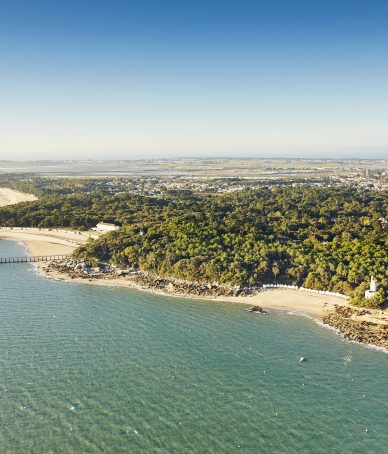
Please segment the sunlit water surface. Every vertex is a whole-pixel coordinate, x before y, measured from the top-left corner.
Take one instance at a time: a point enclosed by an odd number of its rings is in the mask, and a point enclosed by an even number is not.
[[[237,453],[388,453],[388,355],[341,339],[338,335],[308,319],[274,311],[267,315],[249,314],[243,305],[197,301],[156,296],[131,290],[59,283],[37,275],[31,264],[0,265],[0,403],[0,451],[6,453]],[[19,255],[24,251],[21,246],[9,241],[0,241],[0,256]],[[299,365],[300,355],[309,360]]]

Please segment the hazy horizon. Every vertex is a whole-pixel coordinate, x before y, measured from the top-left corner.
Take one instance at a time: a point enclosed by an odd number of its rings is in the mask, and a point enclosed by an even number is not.
[[[110,158],[73,158],[69,157],[65,158],[41,158],[9,159],[0,159],[0,163],[7,163],[14,164],[30,162],[33,163],[57,163],[66,162],[64,163],[79,162],[86,163],[88,162],[95,163],[105,162],[109,163],[122,162],[157,162],[202,161],[250,161],[248,160],[257,161],[321,161],[379,161],[388,162],[388,157],[382,153],[381,156],[374,156],[370,154],[367,156],[355,156],[351,155],[347,156],[331,156],[326,154],[325,156],[294,156],[281,155],[255,156],[243,155],[239,156],[235,155],[219,155],[199,156],[189,155],[185,156],[173,155],[167,157],[163,156],[138,157],[128,158],[124,157]]]
[[[3,158],[3,154],[1,155],[0,162],[53,161],[138,161],[147,160],[145,161],[157,160],[221,160],[251,160],[319,160],[388,160],[388,150],[383,150],[358,150],[354,152],[349,150],[318,152],[314,150],[310,152],[298,153],[293,151],[285,152],[281,152],[276,150],[271,152],[257,153],[222,153],[217,154],[213,153],[206,154],[202,153],[194,154],[185,153],[179,154],[158,153],[126,154],[108,157],[94,153],[90,155],[87,154],[80,156],[75,153],[72,157],[70,153],[59,154],[53,153],[45,155],[20,154],[20,157],[11,158]]]
[[[56,4],[43,0],[35,2],[5,0],[1,5],[0,28],[1,81],[0,88],[0,159],[145,159],[206,157],[289,158],[358,158],[383,159],[388,157],[388,64],[386,51],[388,44],[388,3],[381,0],[366,2],[355,0],[312,2],[301,0],[273,5],[262,1],[223,2],[219,0],[190,2],[167,1],[162,4],[153,0],[146,3],[117,0],[108,3],[89,0]]]

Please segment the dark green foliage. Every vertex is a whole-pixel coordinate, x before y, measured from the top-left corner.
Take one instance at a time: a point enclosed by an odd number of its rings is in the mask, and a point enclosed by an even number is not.
[[[379,219],[387,214],[387,194],[383,192],[374,192],[340,188],[315,188],[301,186],[293,188],[267,188],[221,196],[167,201],[152,212],[154,216],[144,216],[144,211],[134,214],[127,226],[86,245],[77,251],[79,257],[109,260],[122,265],[129,265],[170,277],[240,285],[257,285],[276,282],[299,285],[317,289],[337,291],[351,295],[357,290],[361,295],[371,275],[376,277],[382,290],[376,301],[357,300],[359,304],[381,305],[386,298],[388,258],[387,249],[387,235]]]
[[[0,208],[0,226],[20,226],[46,228],[55,227],[68,227],[76,229],[87,230],[96,225],[98,221],[115,222],[122,224],[132,223],[133,218],[141,213],[146,218],[152,219],[153,212],[160,209],[164,202],[160,200],[127,194],[108,195],[97,192],[93,194],[82,193],[75,195],[46,197],[34,202],[26,202],[11,206]]]
[[[62,183],[57,180],[28,179],[22,184],[48,185],[43,191],[45,195],[41,200],[0,208],[0,226],[67,227],[87,230],[100,221],[114,222],[124,227],[120,230],[106,235],[78,249],[75,254],[92,262],[103,260],[131,266],[172,277],[245,286],[274,282],[299,285],[317,289],[337,291],[354,296],[355,304],[381,305],[387,298],[388,278],[387,231],[381,219],[387,216],[387,191],[372,191],[341,187],[282,186],[266,187],[223,195],[208,195],[194,196],[189,193],[166,194],[163,199],[123,193],[112,195],[101,189],[98,181],[69,180]],[[377,278],[381,291],[375,300],[363,300],[363,292],[372,274]]]

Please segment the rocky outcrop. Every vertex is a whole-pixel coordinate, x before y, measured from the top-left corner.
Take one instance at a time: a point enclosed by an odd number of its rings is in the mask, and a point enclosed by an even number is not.
[[[252,313],[259,313],[264,314],[268,313],[261,307],[256,305],[254,306],[252,306],[248,311]]]
[[[245,296],[257,293],[257,290],[253,290],[236,286],[231,286],[221,285],[217,283],[207,283],[171,278],[167,278],[156,275],[152,273],[142,271],[133,268],[125,269],[116,268],[110,265],[104,264],[99,264],[95,267],[91,267],[84,263],[71,260],[65,261],[59,260],[50,263],[45,270],[52,269],[72,279],[77,278],[82,278],[91,280],[96,279],[108,279],[119,278],[128,279],[129,283],[133,283],[137,285],[151,290],[162,291],[168,294],[176,294],[199,296]]]
[[[187,294],[199,296],[242,296],[248,293],[240,287],[233,287],[216,284],[186,281],[181,279],[165,278],[149,273],[138,271],[131,279],[139,285],[140,285],[153,290],[162,290],[168,293],[177,294]]]
[[[333,311],[327,313],[322,317],[323,322],[337,329],[349,339],[367,344],[372,344],[379,347],[388,348],[388,324],[384,323],[377,323],[362,319],[361,316],[370,314],[370,311],[350,308],[351,307],[336,306]]]

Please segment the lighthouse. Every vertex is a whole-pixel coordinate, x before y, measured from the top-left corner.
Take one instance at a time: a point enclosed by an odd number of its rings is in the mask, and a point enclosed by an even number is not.
[[[371,278],[369,290],[365,291],[365,298],[368,299],[372,298],[377,295],[377,283],[376,279],[372,276]]]

